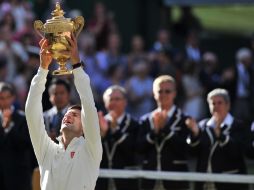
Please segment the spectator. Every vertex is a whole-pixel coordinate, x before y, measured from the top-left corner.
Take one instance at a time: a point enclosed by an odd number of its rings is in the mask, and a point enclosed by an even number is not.
[[[164,50],[168,51],[172,50],[173,47],[171,41],[171,33],[166,29],[163,28],[158,30],[156,40],[153,45],[152,50],[155,51],[160,51]]]
[[[217,56],[215,53],[208,51],[206,53],[205,51],[202,57],[202,62],[201,69],[199,73],[199,79],[204,89],[204,94],[207,94],[214,89],[220,87],[222,82],[221,75],[221,74],[219,70],[219,61]]]
[[[126,93],[125,89],[117,85],[113,85],[106,89],[103,96],[104,103],[106,108],[108,112],[106,116],[103,116],[102,112],[99,112],[99,117],[101,132],[103,147],[103,158],[101,164],[101,168],[118,169],[124,169],[129,168],[136,166],[135,145],[136,147],[136,136],[138,128],[138,122],[133,119],[130,114],[126,113],[127,100]],[[137,190],[138,188],[138,184],[136,180],[126,179],[99,179],[96,186],[96,189],[101,190],[109,190],[113,189],[120,190],[128,190],[126,189]]]
[[[33,152],[29,136],[28,129],[25,116],[23,111],[17,110],[13,105],[15,98],[15,90],[11,84],[3,82],[0,82],[0,121],[1,119],[0,128],[0,150],[1,154],[0,159],[0,190],[12,190],[16,189],[23,190],[31,190],[31,180],[33,165],[32,166],[33,159],[32,161]]]
[[[250,124],[253,118],[254,102],[253,98],[254,92],[253,84],[254,80],[254,72],[252,52],[247,48],[240,48],[236,53],[236,63],[233,67],[226,70],[223,74],[223,85],[229,92],[232,99],[232,105],[233,115],[238,118],[249,123]]]
[[[12,40],[12,32],[9,25],[4,25],[0,26],[1,39],[0,40],[0,54],[4,54],[6,56],[7,60],[7,68],[8,70],[7,81],[12,81],[15,76],[17,72],[17,68],[19,64],[21,64],[25,63],[28,59],[28,55],[21,43]]]
[[[182,6],[181,8],[180,6],[181,14],[179,18],[176,23],[175,23],[173,27],[174,29],[175,34],[182,37],[186,37],[189,31],[194,30],[198,31],[199,33],[202,29],[202,25],[199,19],[194,15],[192,11],[192,7],[188,6]]]
[[[197,172],[213,173],[236,174],[246,174],[246,168],[244,159],[245,137],[247,128],[241,121],[235,118],[229,113],[230,107],[230,97],[228,93],[225,89],[215,89],[207,94],[207,99],[212,117],[203,120],[197,125],[195,121],[191,119],[187,120],[187,124],[192,131],[192,135],[189,142],[197,154]],[[247,190],[248,186],[244,184],[234,184],[206,182],[202,183],[196,183],[195,190],[205,190],[209,189],[224,190]]]
[[[103,50],[106,48],[107,48],[107,41],[109,36],[112,32],[116,32],[116,25],[114,19],[113,14],[106,9],[105,5],[101,2],[98,2],[94,4],[93,16],[88,22],[88,31],[94,34],[95,35],[96,43],[96,50],[102,51]]]
[[[162,75],[155,79],[153,85],[153,90],[154,98],[157,103],[157,108],[151,112],[148,113],[141,118],[140,135],[138,139],[139,150],[143,153],[143,170],[170,171],[184,172],[188,171],[187,150],[188,147],[186,141],[189,131],[185,124],[186,117],[182,112],[174,103],[174,100],[176,96],[176,84],[174,78],[168,75]],[[181,183],[174,181],[163,181],[159,180],[157,181],[145,179],[141,181],[141,188],[145,190],[159,189],[174,190],[181,190],[189,188],[188,182],[181,181]]]
[[[145,61],[147,60],[141,60],[137,62],[133,68],[134,75],[130,77],[128,81],[126,83],[127,96],[129,101],[128,109],[131,114],[132,112],[132,116],[136,118],[139,118],[147,112],[147,110],[152,110],[154,106],[153,104],[152,97],[152,86],[153,80],[149,75],[149,67],[148,62]]]
[[[145,49],[144,39],[139,35],[134,35],[131,40],[131,49],[128,55],[128,77],[131,77],[132,73],[133,75],[133,70],[132,70],[136,63],[140,62],[139,61],[148,59],[148,54],[145,50],[144,47]]]
[[[199,33],[197,31],[193,30],[192,30],[188,32],[185,39],[186,39],[185,46],[185,59],[188,60],[196,62],[196,63],[200,68],[200,63],[202,59],[202,57],[203,51],[201,47],[200,48]]]
[[[205,117],[206,116],[205,109],[205,104],[203,98],[203,88],[200,82],[198,77],[197,66],[195,62],[191,61],[186,61],[184,65],[184,72],[182,78],[182,82],[183,88],[185,95],[183,106],[183,109],[185,113],[198,120]]]
[[[108,71],[111,66],[119,66],[125,69],[127,68],[127,57],[123,52],[122,54],[121,45],[122,45],[121,42],[120,34],[116,33],[111,33],[108,38],[107,44],[107,48],[103,51],[99,51],[96,56],[96,59],[97,57],[99,67],[103,72],[106,75]]]

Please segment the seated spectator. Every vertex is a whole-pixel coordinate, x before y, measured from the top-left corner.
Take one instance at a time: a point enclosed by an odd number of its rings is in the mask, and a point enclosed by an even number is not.
[[[139,118],[147,112],[147,110],[152,110],[154,106],[153,104],[152,95],[152,87],[153,79],[148,75],[149,73],[149,66],[147,61],[143,60],[141,60],[137,62],[133,68],[134,75],[130,77],[130,78],[126,83],[127,96],[129,101],[128,109],[131,114],[132,112],[132,116],[136,118]]]
[[[101,2],[98,2],[94,4],[93,17],[89,20],[87,25],[88,31],[95,35],[96,43],[96,50],[100,50],[98,51],[104,50],[107,46],[107,41],[109,36],[112,32],[116,32],[116,25],[114,19],[113,14],[107,10],[105,5]]]
[[[182,76],[182,84],[185,96],[183,104],[183,109],[185,113],[198,120],[205,117],[206,115],[205,104],[203,98],[203,88],[200,82],[198,77],[197,66],[195,62],[191,61],[186,61],[184,67],[184,72]]]

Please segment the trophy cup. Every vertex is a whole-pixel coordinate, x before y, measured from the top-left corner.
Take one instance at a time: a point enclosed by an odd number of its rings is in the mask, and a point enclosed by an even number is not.
[[[45,37],[48,41],[50,47],[49,51],[52,53],[52,57],[56,60],[59,66],[58,70],[54,70],[52,74],[55,75],[64,75],[73,73],[71,72],[73,71],[67,69],[66,65],[67,61],[70,57],[70,56],[65,54],[61,54],[61,51],[68,51],[70,47],[70,45],[66,38],[66,36],[71,37],[71,33],[73,33],[77,38],[84,25],[84,19],[81,15],[73,19],[67,18],[63,16],[65,12],[61,9],[59,2],[57,2],[55,8],[55,10],[51,12],[52,18],[48,20],[47,20],[45,24],[44,25],[42,21],[38,20],[37,19],[34,23],[34,28],[42,38]]]

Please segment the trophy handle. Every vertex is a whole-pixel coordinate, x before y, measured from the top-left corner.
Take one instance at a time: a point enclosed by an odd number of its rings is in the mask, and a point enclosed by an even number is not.
[[[41,36],[43,39],[44,37],[42,33],[43,29],[43,25],[42,21],[38,20],[37,19],[34,23],[34,27],[35,31],[39,34],[37,35]]]
[[[79,16],[77,17],[72,20],[74,25],[74,33],[75,37],[79,37],[78,36],[82,30],[84,25],[85,21],[83,17],[84,16]]]

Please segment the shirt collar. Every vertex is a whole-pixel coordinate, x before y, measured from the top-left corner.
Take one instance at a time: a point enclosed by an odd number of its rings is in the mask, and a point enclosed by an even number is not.
[[[125,116],[125,112],[121,115],[119,115],[121,116],[117,118],[117,124],[121,124],[121,123],[123,120]],[[112,121],[112,116],[109,114],[108,113],[105,117],[107,120]]]
[[[65,115],[64,114],[66,113],[69,106],[68,104],[67,106],[60,110],[61,114]],[[53,108],[53,109],[56,114],[58,111],[55,105]]]
[[[74,146],[80,142],[81,138],[85,138],[82,136],[78,137],[74,137],[71,141],[67,147],[67,148],[70,147]],[[62,138],[62,136],[58,136],[56,139],[60,142],[59,143],[60,148],[63,148],[64,150],[64,144]]]
[[[233,117],[230,113],[228,113],[223,121],[220,126],[221,127],[225,126],[223,125],[231,126],[233,122],[234,118]],[[208,120],[207,125],[207,126],[214,127],[216,126],[214,117],[212,117],[212,118]]]

